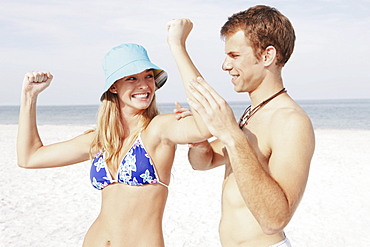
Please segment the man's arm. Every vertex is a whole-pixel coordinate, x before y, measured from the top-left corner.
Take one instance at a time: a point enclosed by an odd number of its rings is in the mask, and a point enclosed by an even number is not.
[[[197,102],[189,102],[200,114],[213,135],[219,139],[225,146],[232,169],[241,194],[246,204],[266,234],[274,234],[281,231],[290,220],[302,197],[307,180],[310,162],[313,154],[314,146],[314,136],[311,123],[307,115],[303,113],[291,112],[281,114],[270,124],[272,133],[270,138],[271,154],[267,167],[263,166],[259,160],[256,153],[247,137],[239,127],[233,117],[231,109],[221,97],[204,81],[194,82],[191,91],[198,100]]]
[[[223,153],[224,146],[223,143],[218,140],[215,140],[211,142],[206,141],[198,143],[193,143],[189,144],[188,158],[191,165],[195,170],[208,170],[225,164],[225,157]]]
[[[223,143],[216,139],[210,142],[208,140],[196,143],[189,143],[188,159],[191,165],[194,170],[208,170],[219,166],[225,164],[225,158],[223,153],[224,147]],[[185,108],[179,103],[175,102],[176,109],[174,109],[174,113],[176,113],[176,119],[178,120],[183,119],[187,117],[192,116],[192,114],[189,109]]]
[[[225,145],[228,152],[230,161],[238,187],[246,204],[266,234],[274,234],[284,229],[292,217],[302,197],[307,181],[310,163],[314,147],[314,139],[311,125],[306,116],[286,116],[283,122],[291,127],[276,128],[272,126],[277,132],[271,136],[271,156],[268,162],[268,166],[264,167],[258,159],[256,154],[248,139],[245,135],[234,135]]]

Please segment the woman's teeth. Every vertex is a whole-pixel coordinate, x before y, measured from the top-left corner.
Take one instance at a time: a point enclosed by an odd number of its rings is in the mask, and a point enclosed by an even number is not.
[[[134,94],[133,97],[136,98],[147,98],[149,95],[149,93],[144,93],[146,94]]]

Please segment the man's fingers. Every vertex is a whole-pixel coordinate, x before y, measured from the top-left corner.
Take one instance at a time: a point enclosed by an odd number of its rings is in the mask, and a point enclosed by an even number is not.
[[[175,103],[176,109],[173,110],[174,113],[176,113],[176,119],[178,120],[182,118],[189,117],[187,116],[192,116],[192,112],[187,108],[182,107],[182,105],[178,102],[176,101]]]
[[[172,111],[175,113],[189,112],[191,111],[187,108],[183,107],[180,103],[176,101],[175,104],[176,108]]]
[[[177,101],[175,101],[175,105],[177,109],[183,109],[182,105]]]
[[[189,85],[189,91],[192,95],[194,99],[203,106],[206,110],[209,109],[217,107],[217,103],[212,95],[204,86],[205,85],[200,84],[198,81],[192,80]]]
[[[188,98],[187,101],[190,106],[192,109],[203,117],[205,116],[207,112],[205,111],[205,107],[198,102],[195,102],[195,101]]]
[[[198,86],[199,85],[201,85],[212,97],[218,104],[222,103],[223,99],[202,77],[197,77]]]

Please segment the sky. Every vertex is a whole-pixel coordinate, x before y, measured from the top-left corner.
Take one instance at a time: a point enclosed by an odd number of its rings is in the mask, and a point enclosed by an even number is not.
[[[190,18],[194,24],[193,30],[188,39],[187,48],[194,62],[206,80],[228,101],[249,101],[247,94],[234,92],[230,76],[220,68],[224,58],[224,43],[219,34],[220,28],[232,14],[259,4],[273,6],[289,18],[295,29],[297,38],[293,55],[283,69],[283,80],[289,94],[296,100],[329,99],[347,99],[370,98],[370,0],[296,0],[254,1],[226,0],[138,0],[134,1],[120,0],[0,0],[0,105],[19,105],[22,81],[26,71],[50,71],[54,77],[52,84],[38,96],[38,105],[97,105],[104,86],[104,74],[101,66],[103,57],[112,47],[125,43],[139,43],[147,49],[151,61],[168,72],[169,78],[164,87],[157,91],[157,103],[170,103],[176,101],[185,102],[186,98],[178,71],[166,41],[166,25],[168,21],[178,18]]]

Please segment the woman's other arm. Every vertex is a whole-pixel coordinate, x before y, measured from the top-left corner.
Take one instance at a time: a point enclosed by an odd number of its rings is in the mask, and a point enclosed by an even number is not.
[[[36,119],[36,107],[38,95],[50,85],[53,77],[49,72],[36,72],[32,71],[26,73],[23,81],[19,120],[18,126],[17,147],[18,166],[25,168],[42,168],[63,166],[84,161],[89,159],[89,146],[92,139],[93,133],[85,134],[77,137],[71,140],[47,146],[44,146],[39,135]]]

